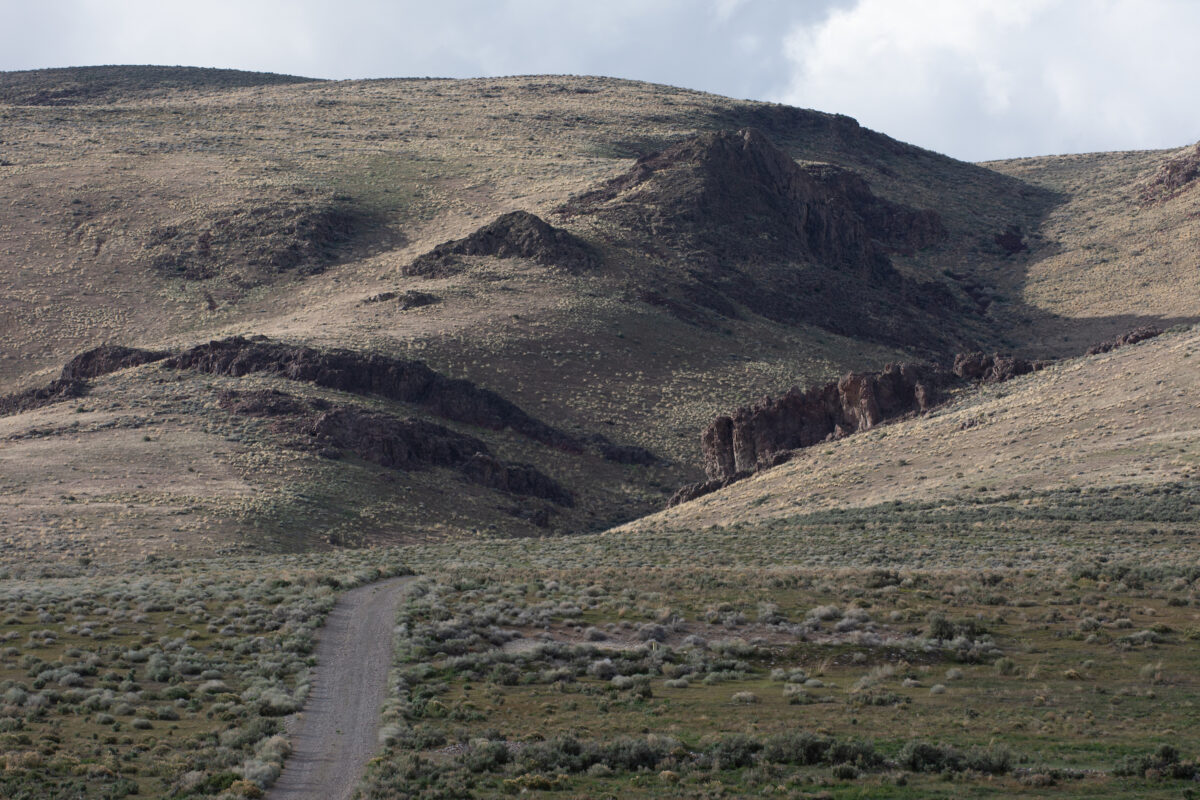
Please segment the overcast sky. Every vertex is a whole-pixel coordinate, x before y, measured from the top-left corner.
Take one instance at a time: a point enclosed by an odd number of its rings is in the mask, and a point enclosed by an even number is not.
[[[1184,0],[391,0],[0,0],[0,70],[100,64],[173,64],[243,68],[336,79],[411,76],[467,77],[541,73],[601,74],[670,84],[744,98],[770,100],[845,114],[896,138],[969,160],[1082,151],[1174,147],[1200,140],[1200,107],[1196,85],[1200,70],[1200,1]]]

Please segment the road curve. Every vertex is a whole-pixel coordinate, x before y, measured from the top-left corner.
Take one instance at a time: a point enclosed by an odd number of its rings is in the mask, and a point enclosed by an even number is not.
[[[368,760],[377,752],[381,707],[386,697],[388,675],[392,661],[395,618],[400,598],[412,577],[396,577],[357,588],[340,597],[317,637],[315,674],[309,696],[292,734],[293,749],[276,784],[266,793],[267,800],[345,800],[351,796]]]

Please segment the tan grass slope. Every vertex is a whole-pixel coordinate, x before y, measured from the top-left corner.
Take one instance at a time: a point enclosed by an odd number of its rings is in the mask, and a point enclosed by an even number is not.
[[[1043,371],[1007,382],[968,391],[934,412],[797,452],[792,461],[699,499],[623,526],[630,531],[664,528],[693,529],[715,525],[762,524],[826,510],[876,506],[887,503],[930,503],[948,508],[971,504],[981,498],[1005,496],[1009,502],[1035,503],[1037,495],[1064,490],[1103,492],[1128,487],[1152,488],[1176,483],[1194,484],[1200,474],[1200,409],[1194,401],[1200,391],[1200,331],[1186,330],[1102,354],[1062,362]]]

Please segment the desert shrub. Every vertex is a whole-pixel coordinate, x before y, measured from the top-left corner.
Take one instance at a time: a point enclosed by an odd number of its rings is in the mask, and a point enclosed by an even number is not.
[[[1152,770],[1174,779],[1185,780],[1195,780],[1200,773],[1200,765],[1192,761],[1183,761],[1178,749],[1170,745],[1162,745],[1153,753],[1140,756],[1127,756],[1121,759],[1114,765],[1113,774],[1120,777],[1140,777]]]
[[[905,744],[899,753],[896,760],[899,765],[913,772],[957,772],[962,770],[964,762],[962,754],[955,747],[944,745],[938,745],[920,741],[912,741]]]
[[[510,761],[510,752],[507,742],[501,741],[479,740],[473,740],[470,746],[460,758],[461,763],[474,773],[496,772]]]
[[[717,769],[734,769],[752,765],[755,757],[763,748],[763,744],[754,738],[741,734],[733,734],[721,738],[709,748],[707,752]]]
[[[1014,753],[1006,746],[1002,744],[994,744],[984,748],[974,748],[968,752],[965,760],[966,768],[982,773],[999,775],[1010,772],[1016,760]]]

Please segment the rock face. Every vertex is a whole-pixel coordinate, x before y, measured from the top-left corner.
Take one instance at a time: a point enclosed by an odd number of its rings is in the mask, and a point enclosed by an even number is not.
[[[1142,201],[1147,204],[1160,202],[1171,199],[1185,190],[1200,177],[1200,142],[1184,153],[1162,164],[1142,191]]]
[[[555,227],[529,212],[515,211],[503,215],[464,238],[443,243],[414,260],[405,270],[406,274],[418,276],[439,277],[452,274],[461,268],[461,256],[492,256],[500,258],[525,258],[547,266],[553,266],[573,271],[585,270],[596,266],[598,259],[589,246],[573,234]]]
[[[441,299],[435,295],[417,290],[407,290],[400,295],[397,302],[398,306],[403,310],[408,310],[435,304],[441,302]]]
[[[63,368],[61,376],[64,380],[82,380],[98,377],[122,369],[162,360],[170,354],[165,351],[157,351],[106,344],[84,352],[71,359]]]
[[[717,417],[701,435],[706,473],[714,480],[724,480],[740,473],[749,474],[768,464],[781,452],[801,448],[871,428],[888,419],[927,410],[937,403],[944,376],[935,369],[908,364],[889,365],[880,373],[852,373],[835,382],[805,390],[795,387],[779,399],[764,398],[752,406],[739,409],[732,415]]]
[[[545,499],[563,506],[572,506],[575,500],[568,490],[530,465],[504,462],[491,455],[485,443],[473,437],[418,419],[400,419],[386,414],[349,407],[310,402],[272,389],[245,392],[227,391],[220,396],[220,405],[235,414],[277,419],[277,428],[310,437],[328,452],[345,450],[364,460],[391,469],[408,471],[442,467],[456,470],[473,483],[512,494]]]
[[[997,383],[1044,368],[1048,362],[1042,361],[1031,361],[1018,357],[974,352],[957,354],[952,368],[954,375],[964,380],[982,383]]]
[[[919,283],[902,276],[889,261],[890,253],[910,253],[943,240],[948,234],[935,211],[910,208],[876,196],[864,179],[854,172],[828,164],[800,165],[753,129],[700,134],[640,159],[626,173],[570,200],[556,212],[564,218],[590,217],[624,246],[644,253],[649,265],[631,274],[631,294],[697,325],[704,317],[737,317],[743,308],[777,322],[813,324],[841,334],[922,346],[948,336],[946,320],[962,315],[952,292],[941,283]],[[950,353],[959,344],[947,342],[940,347]]]
[[[1122,335],[1096,345],[1088,349],[1087,354],[1094,355],[1108,352],[1119,347],[1132,344],[1161,335],[1164,331],[1154,326],[1144,326],[1132,330]]]
[[[235,337],[198,346],[165,360],[165,365],[178,369],[190,369],[213,374],[239,376],[254,373],[265,373],[356,394],[373,394],[418,405],[443,418],[497,430],[508,428],[537,441],[572,452],[579,452],[583,447],[576,439],[530,416],[515,405],[494,392],[462,379],[451,379],[431,369],[421,361],[409,361],[345,350],[320,351],[312,348],[257,339]]]

